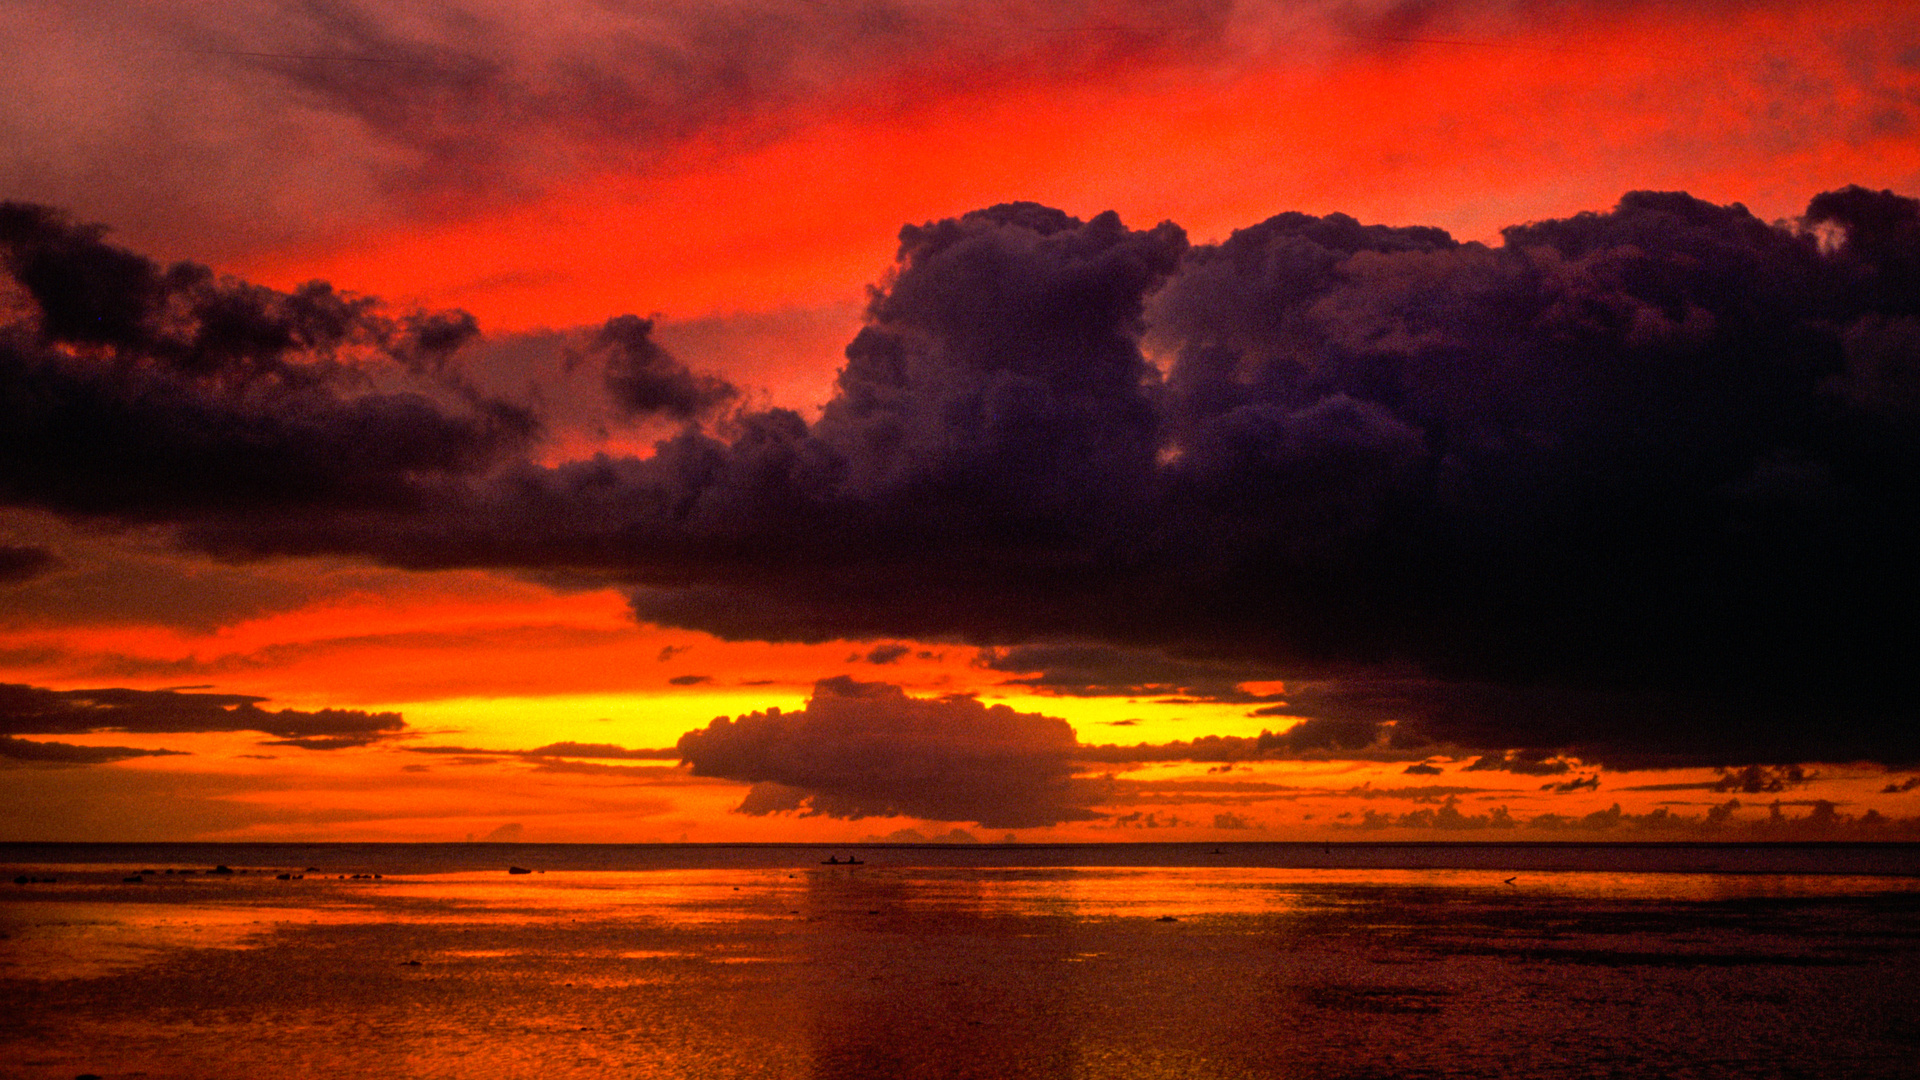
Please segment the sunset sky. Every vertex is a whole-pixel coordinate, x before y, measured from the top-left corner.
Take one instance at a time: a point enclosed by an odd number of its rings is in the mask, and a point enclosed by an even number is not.
[[[1920,581],[1920,18],[1907,1],[867,0],[0,0],[0,546],[0,839],[647,841],[1920,838],[1920,713],[1911,700]]]

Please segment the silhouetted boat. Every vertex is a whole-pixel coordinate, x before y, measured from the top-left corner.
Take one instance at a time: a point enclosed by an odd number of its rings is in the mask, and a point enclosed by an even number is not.
[[[823,865],[863,865],[863,861],[855,857],[850,857],[846,860],[840,860],[835,856],[830,856],[829,859],[821,861]]]
[[[508,869],[508,873],[512,875],[523,875],[533,873],[530,869],[511,865]]]

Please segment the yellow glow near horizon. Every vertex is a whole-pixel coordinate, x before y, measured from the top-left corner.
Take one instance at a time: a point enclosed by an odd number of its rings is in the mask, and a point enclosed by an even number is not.
[[[663,692],[455,698],[371,705],[373,711],[399,711],[420,741],[490,750],[523,750],[553,742],[613,743],[628,748],[670,748],[684,732],[704,727],[718,716],[731,718],[776,707],[784,711],[799,711],[812,693],[811,686],[783,683],[760,686],[696,687]],[[1111,697],[1063,697],[982,687],[978,693],[983,702],[1067,720],[1085,745],[1159,743],[1211,735],[1251,737],[1263,730],[1283,730],[1298,721],[1291,717],[1253,717],[1249,705]],[[915,697],[934,696],[928,690],[910,686],[907,691]]]
[[[1024,692],[1012,694],[995,689],[981,693],[982,701],[1007,705],[1019,712],[1035,712],[1064,719],[1074,727],[1081,743],[1089,745],[1155,743],[1192,739],[1209,735],[1246,737],[1257,736],[1263,730],[1284,730],[1298,722],[1296,718],[1280,716],[1258,717],[1248,715],[1257,705],[1148,698],[1106,697],[1064,697]]]
[[[733,716],[777,706],[784,710],[800,708],[808,690],[781,686],[704,688],[672,693],[619,693],[446,699],[379,706],[401,712],[422,742],[466,746],[486,750],[524,750],[554,742],[609,743],[632,749],[672,747],[684,732],[704,727],[717,716]]]

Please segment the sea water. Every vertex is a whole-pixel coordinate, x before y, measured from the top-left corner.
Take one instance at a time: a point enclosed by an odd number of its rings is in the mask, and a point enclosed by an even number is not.
[[[850,848],[448,844],[444,845],[0,845],[0,1077],[679,1077],[1904,1077],[1920,1074],[1920,851],[1905,845],[1138,845]]]

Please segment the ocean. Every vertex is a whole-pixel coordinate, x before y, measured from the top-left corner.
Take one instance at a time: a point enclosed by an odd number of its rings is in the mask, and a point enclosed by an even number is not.
[[[419,1077],[925,1078],[1908,1077],[1920,1074],[1920,845],[1260,844],[920,846],[409,844],[0,844],[0,1076],[27,1078]]]

